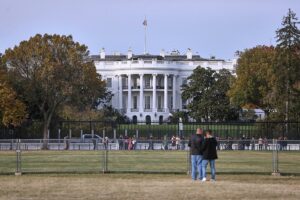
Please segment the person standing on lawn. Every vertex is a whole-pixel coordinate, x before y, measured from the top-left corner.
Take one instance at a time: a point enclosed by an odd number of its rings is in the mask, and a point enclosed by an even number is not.
[[[191,171],[192,180],[196,180],[197,178],[197,170],[198,172],[198,177],[201,181],[203,177],[202,170],[202,150],[201,150],[203,142],[204,142],[203,131],[201,128],[197,128],[196,133],[197,134],[193,134],[190,139],[188,145],[190,147],[191,161],[192,173]]]
[[[215,160],[218,158],[217,153],[217,141],[215,137],[213,137],[212,132],[211,130],[207,130],[203,146],[202,147],[203,154],[202,169],[203,177],[202,182],[206,181],[206,171],[208,163],[210,164],[211,176],[211,181],[215,181],[215,176],[216,172],[215,167]]]

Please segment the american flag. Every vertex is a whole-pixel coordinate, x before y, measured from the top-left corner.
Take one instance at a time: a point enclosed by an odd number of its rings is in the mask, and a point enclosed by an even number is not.
[[[143,22],[143,25],[146,26],[147,26],[147,22],[146,18]]]

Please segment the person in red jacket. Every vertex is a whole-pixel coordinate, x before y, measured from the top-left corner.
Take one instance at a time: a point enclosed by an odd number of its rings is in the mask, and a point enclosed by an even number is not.
[[[218,158],[217,153],[217,141],[215,137],[213,137],[212,132],[211,130],[207,130],[206,133],[205,140],[204,138],[204,143],[202,147],[203,156],[202,167],[203,178],[202,179],[203,182],[206,181],[206,171],[208,163],[210,164],[211,174],[211,181],[215,181],[215,176],[216,172],[215,167],[215,160]]]

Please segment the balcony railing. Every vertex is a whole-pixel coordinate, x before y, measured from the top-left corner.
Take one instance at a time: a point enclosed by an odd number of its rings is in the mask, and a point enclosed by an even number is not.
[[[131,89],[140,89],[140,86],[131,86]]]
[[[153,89],[153,87],[151,86],[145,86],[144,89]]]
[[[158,107],[157,112],[164,112],[166,110],[163,108],[159,108]]]
[[[144,89],[153,89],[153,86],[149,85],[151,86],[144,86],[143,90]],[[140,89],[140,86],[131,86],[131,89]],[[156,89],[164,89],[164,86],[156,86]],[[128,89],[128,86],[127,85],[123,85],[122,88],[123,89]],[[168,86],[168,89],[172,89],[172,86]]]
[[[131,108],[131,112],[138,112],[140,110],[137,108]]]

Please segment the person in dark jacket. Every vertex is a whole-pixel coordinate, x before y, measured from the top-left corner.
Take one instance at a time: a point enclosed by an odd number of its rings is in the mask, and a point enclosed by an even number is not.
[[[192,170],[191,175],[193,180],[196,180],[197,178],[197,169],[198,171],[198,177],[201,181],[203,177],[202,174],[202,150],[201,150],[204,139],[203,135],[203,131],[201,128],[197,128],[196,134],[193,134],[190,139],[188,145],[190,147],[191,159],[191,164]]]
[[[217,140],[212,136],[212,132],[211,130],[207,130],[203,146],[202,147],[203,154],[202,169],[203,177],[202,181],[206,181],[206,171],[208,163],[210,164],[211,174],[211,181],[215,181],[215,172],[216,174],[215,165],[215,159],[217,159],[217,148],[216,150],[217,144]]]

